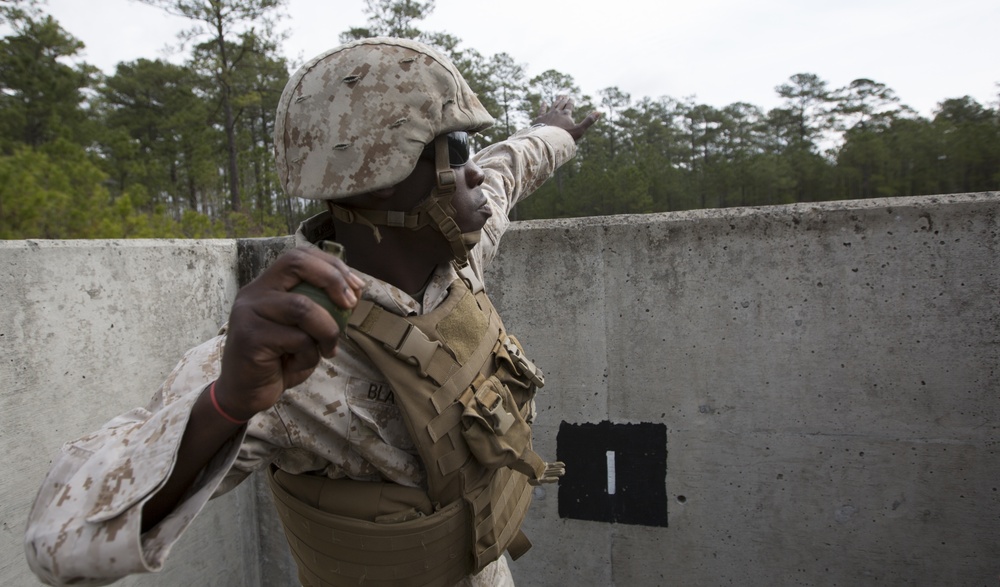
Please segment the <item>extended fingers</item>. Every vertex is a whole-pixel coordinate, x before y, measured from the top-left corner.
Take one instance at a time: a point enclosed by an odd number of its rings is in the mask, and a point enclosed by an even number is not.
[[[577,123],[573,117],[574,100],[569,95],[559,95],[554,100],[550,108],[545,110],[545,102],[542,103],[544,114],[535,119],[533,123],[542,123],[561,128],[567,131],[575,141],[579,141],[587,131],[601,116],[598,111],[593,111]]]
[[[552,110],[558,112],[571,115],[573,106],[573,99],[567,95],[559,95],[553,103]]]

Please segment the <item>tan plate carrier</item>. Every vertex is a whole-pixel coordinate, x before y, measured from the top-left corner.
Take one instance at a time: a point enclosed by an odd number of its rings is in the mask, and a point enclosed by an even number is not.
[[[420,490],[396,512],[386,513],[383,506],[343,506],[354,496],[375,496],[384,485],[286,474],[272,469],[270,479],[280,515],[305,587],[352,585],[429,585],[450,587],[467,575],[479,571],[508,551],[515,560],[531,546],[520,528],[531,501],[531,485],[556,481],[563,472],[563,463],[546,463],[530,448],[535,389],[544,385],[542,372],[526,358],[518,341],[507,334],[478,277],[465,265],[441,306],[422,316],[399,317],[364,299],[351,316],[347,333],[389,381],[427,473],[427,492]]]

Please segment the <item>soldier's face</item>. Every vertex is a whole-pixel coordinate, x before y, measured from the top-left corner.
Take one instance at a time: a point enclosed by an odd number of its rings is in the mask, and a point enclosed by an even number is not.
[[[456,190],[453,196],[452,202],[455,209],[456,222],[463,233],[479,231],[484,227],[493,212],[481,187],[485,179],[485,172],[471,159],[464,165],[456,170]]]
[[[452,204],[455,209],[455,221],[463,233],[470,233],[480,231],[492,214],[492,210],[481,187],[485,179],[485,172],[472,158],[467,136],[463,131],[448,134],[449,167],[454,171],[456,178],[456,190],[452,197]],[[416,190],[405,190],[411,194],[424,194],[418,201],[422,201],[430,193],[436,182],[433,141],[421,157],[413,173],[401,186],[414,180],[417,185]],[[411,209],[419,202],[412,200],[402,204],[401,208]]]
[[[462,131],[456,131],[442,135],[427,145],[421,157],[421,162],[434,164],[436,154],[435,145],[443,140],[447,144],[448,166],[456,173],[456,191],[451,202],[456,210],[455,218],[456,222],[463,233],[477,232],[482,229],[492,212],[481,187],[485,179],[484,171],[472,160],[472,152],[468,134]]]

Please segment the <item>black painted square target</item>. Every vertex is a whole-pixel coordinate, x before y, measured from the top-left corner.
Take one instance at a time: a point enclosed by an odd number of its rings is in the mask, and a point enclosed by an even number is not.
[[[562,421],[557,436],[557,459],[566,464],[566,474],[559,480],[558,499],[559,516],[564,518],[638,525],[667,527],[666,470],[666,425],[657,423],[615,424],[606,421],[596,424],[572,424]]]

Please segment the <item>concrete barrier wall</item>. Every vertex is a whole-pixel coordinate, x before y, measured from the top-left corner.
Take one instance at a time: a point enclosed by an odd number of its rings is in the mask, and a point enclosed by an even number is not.
[[[536,547],[512,566],[519,585],[757,585],[912,584],[995,585],[1000,571],[999,385],[997,380],[1000,272],[996,268],[1000,195],[982,194],[518,223],[508,233],[486,283],[509,326],[547,374],[535,427],[538,453],[582,461],[588,482],[538,488],[526,530]],[[146,400],[184,349],[215,333],[236,293],[238,255],[270,257],[288,241],[267,248],[226,241],[0,242],[0,341],[5,355],[0,371],[0,460],[11,475],[0,477],[0,585],[35,585],[23,561],[21,539],[26,510],[59,444]],[[160,576],[123,580],[122,585],[279,585],[290,577],[286,558],[253,483],[214,503]],[[640,438],[604,450],[608,433]],[[648,467],[634,460],[639,445],[648,447]]]
[[[0,467],[6,473],[0,476],[0,585],[18,587],[39,584],[27,567],[23,552],[23,528],[30,506],[53,457],[63,443],[98,428],[113,416],[146,403],[185,350],[216,334],[236,293],[236,241],[0,241],[0,346],[3,358],[0,374]],[[257,559],[257,536],[242,529],[257,522],[250,485],[223,498],[194,524],[190,537],[176,550],[175,559],[161,575],[127,578],[118,584],[132,586],[257,585],[258,566],[246,562]]]
[[[574,446],[555,446],[560,426],[585,423],[652,423],[666,427],[666,528],[560,518],[557,488],[538,489],[527,531],[537,544],[513,569],[521,585],[996,585],[1000,571],[1000,346],[1000,271],[998,267],[1000,193],[984,194],[524,223],[505,237],[503,253],[491,274],[492,291],[508,325],[547,372],[548,383],[539,396],[538,448],[542,454],[573,453]],[[646,502],[652,520],[661,504]]]

